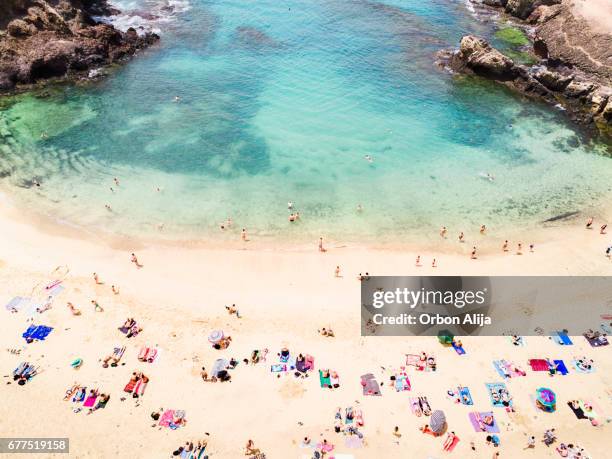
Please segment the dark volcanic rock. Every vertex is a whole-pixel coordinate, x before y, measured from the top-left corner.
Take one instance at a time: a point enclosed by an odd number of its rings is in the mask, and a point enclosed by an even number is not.
[[[19,85],[26,85],[50,78],[69,78],[94,67],[111,64],[119,60],[132,55],[138,50],[155,42],[160,38],[153,34],[139,35],[133,30],[124,33],[107,24],[96,23],[89,14],[93,11],[106,11],[104,0],[97,2],[92,0],[2,0],[6,2],[0,7],[0,11],[15,16],[6,25],[8,33],[0,34],[0,91],[10,90]]]

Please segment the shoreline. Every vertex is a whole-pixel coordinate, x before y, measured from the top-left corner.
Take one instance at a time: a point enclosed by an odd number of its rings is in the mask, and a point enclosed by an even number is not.
[[[35,362],[44,370],[24,386],[0,384],[6,412],[35,411],[41,415],[3,424],[5,436],[39,435],[71,438],[71,457],[137,457],[164,456],[186,441],[209,440],[207,453],[224,458],[242,457],[242,446],[249,437],[271,458],[301,457],[300,440],[307,435],[318,441],[325,437],[337,445],[337,452],[349,452],[359,459],[381,455],[390,458],[405,457],[406,452],[422,458],[442,450],[441,439],[425,436],[417,430],[426,420],[411,415],[406,398],[426,394],[436,409],[444,409],[451,429],[461,438],[455,456],[490,459],[493,450],[484,444],[484,436],[473,431],[466,417],[469,409],[445,399],[445,391],[454,384],[470,385],[477,409],[491,409],[482,383],[499,379],[491,366],[492,359],[510,357],[522,365],[536,355],[567,359],[584,354],[597,360],[597,374],[549,378],[548,374],[531,374],[523,381],[508,383],[519,410],[513,418],[499,410],[495,414],[503,428],[502,458],[520,456],[527,437],[554,425],[561,441],[580,444],[596,457],[604,457],[609,424],[600,429],[578,421],[564,403],[587,394],[610,413],[612,406],[605,396],[610,364],[603,349],[592,349],[580,336],[570,349],[563,349],[545,337],[529,337],[527,347],[515,348],[506,338],[462,337],[469,354],[460,357],[430,337],[361,338],[360,333],[358,272],[377,275],[603,275],[612,273],[612,263],[599,248],[607,237],[577,225],[565,229],[568,239],[537,245],[535,253],[484,254],[476,261],[466,255],[438,254],[438,268],[429,267],[431,254],[421,253],[424,267],[414,266],[415,252],[349,248],[317,253],[315,244],[307,251],[217,248],[171,247],[144,244],[138,250],[52,233],[14,219],[0,200],[0,303],[5,304],[15,295],[42,297],[43,286],[60,277],[66,289],[43,315],[36,314],[36,322],[56,328],[45,341],[26,345],[20,335],[27,326],[25,312],[11,314],[3,309],[3,332],[0,337],[5,374],[24,360]],[[277,350],[284,346],[314,355],[317,368],[332,368],[340,373],[340,390],[319,389],[316,374],[307,379],[276,378],[268,371]],[[379,369],[402,366],[406,353],[435,353],[440,370],[433,374],[411,372],[412,391],[397,393],[388,386],[388,374]],[[344,438],[333,432],[333,418],[336,407],[355,406],[364,411],[366,446],[357,450],[344,447]],[[269,361],[254,366],[239,364],[229,384],[201,382],[200,367],[210,368],[217,357],[243,359],[254,349],[270,349]],[[75,382],[112,394],[109,406],[90,415],[72,412],[75,405],[61,400],[66,389]],[[561,397],[554,419],[532,407],[529,396],[539,385],[551,386]],[[153,425],[149,414],[161,408],[186,409],[188,424],[176,432]],[[132,371],[143,371],[152,379],[144,396],[139,399],[126,398],[123,389]],[[358,375],[372,371],[382,383],[383,397],[362,397]],[[126,345],[125,366],[103,369],[99,361],[117,345]],[[234,339],[226,352],[212,349],[206,338],[212,329],[222,329]],[[116,330],[127,317],[135,317],[144,330],[130,340]],[[136,360],[139,347],[158,346],[161,355],[153,365]],[[223,305],[237,303],[242,319],[227,315]],[[333,327],[336,338],[324,338],[315,331],[321,327]],[[539,444],[531,457],[549,457],[550,450]],[[134,250],[144,267],[138,270],[130,262],[130,250]],[[72,316],[65,304],[70,300],[82,311],[82,316]],[[75,372],[68,363],[75,358],[84,359],[83,367]],[[397,445],[390,431],[398,424],[403,435]],[[98,300],[105,312],[94,312],[89,300]],[[98,273],[103,284],[95,285],[91,273]],[[10,355],[5,349],[22,348],[20,355]],[[334,267],[340,264],[342,277],[334,278]],[[110,285],[118,285],[121,294],[112,295]],[[470,452],[471,440],[477,445],[477,453]],[[457,374],[460,358],[464,372]],[[58,266],[66,275],[53,273]]]
[[[523,258],[544,253],[551,254],[569,263],[568,256],[594,259],[593,273],[599,268],[608,267],[612,274],[612,262],[604,256],[605,249],[610,243],[609,234],[599,235],[599,225],[612,220],[607,216],[580,212],[568,218],[547,223],[542,221],[537,227],[522,230],[516,229],[520,236],[513,239],[507,233],[503,235],[496,229],[488,229],[484,235],[478,234],[477,228],[465,232],[465,242],[460,243],[451,229],[445,239],[438,234],[439,230],[432,228],[430,236],[420,241],[381,243],[360,242],[324,239],[325,254],[318,253],[316,237],[310,242],[304,240],[292,241],[250,236],[248,242],[240,241],[240,231],[236,230],[231,234],[236,240],[207,238],[185,239],[143,238],[135,236],[90,231],[80,226],[56,221],[50,218],[25,209],[16,204],[5,191],[0,191],[0,221],[3,227],[0,231],[8,240],[16,234],[29,233],[33,239],[58,239],[63,242],[77,241],[81,244],[103,250],[130,252],[134,251],[166,253],[176,251],[202,255],[216,253],[281,254],[285,256],[325,257],[347,255],[352,258],[357,254],[380,257],[396,255],[402,257],[423,257],[424,268],[433,273],[440,271],[442,260],[449,259],[452,266],[467,264],[457,270],[459,271],[486,260],[488,266],[493,266],[502,259],[515,258],[516,244],[520,241],[523,246]],[[584,230],[584,221],[591,216],[595,217],[595,222],[592,230]],[[470,260],[469,255],[474,245],[478,248],[478,260]],[[506,254],[500,248],[505,239],[509,239],[509,250]],[[435,257],[439,266],[434,269],[426,265]],[[529,253],[529,246],[532,242],[535,246],[534,253]],[[412,268],[413,264],[409,259],[406,264]]]

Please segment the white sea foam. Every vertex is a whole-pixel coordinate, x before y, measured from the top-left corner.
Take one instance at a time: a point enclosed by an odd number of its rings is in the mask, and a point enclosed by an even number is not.
[[[124,31],[130,28],[134,28],[140,35],[147,32],[163,33],[164,25],[176,20],[177,16],[189,10],[191,7],[189,0],[141,0],[137,1],[123,0],[113,0],[108,3],[122,12],[120,14],[111,16],[98,16],[93,18],[101,22],[111,24],[118,29]]]

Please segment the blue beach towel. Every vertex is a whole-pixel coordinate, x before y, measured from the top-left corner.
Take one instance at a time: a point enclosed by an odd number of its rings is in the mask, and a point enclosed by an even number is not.
[[[26,341],[30,340],[44,340],[50,333],[54,328],[42,325],[37,326],[33,325],[29,325],[31,326],[21,335]]]
[[[557,331],[556,334],[555,338],[555,342],[557,342],[557,344],[564,345],[573,345],[573,343],[570,338],[566,333],[561,331]]]
[[[495,369],[500,376],[505,379],[509,378],[509,375],[506,374],[502,366],[502,362],[498,360],[493,361],[493,363]]]
[[[503,404],[502,395],[503,393],[510,395],[506,386],[504,383],[487,383],[486,385],[489,395],[490,401],[494,407],[499,407],[512,406],[512,398],[509,399],[508,405]],[[493,397],[493,394],[497,394],[499,397],[497,400]]]
[[[465,405],[473,405],[473,401],[468,387],[461,387],[459,390],[460,400],[461,398],[461,403]]]
[[[458,353],[456,354],[462,355],[466,354],[466,352],[463,347],[464,346],[459,347],[457,346],[453,343],[452,345],[453,349]]]
[[[563,375],[567,375],[569,372],[563,360],[553,360],[557,370],[557,373]]]

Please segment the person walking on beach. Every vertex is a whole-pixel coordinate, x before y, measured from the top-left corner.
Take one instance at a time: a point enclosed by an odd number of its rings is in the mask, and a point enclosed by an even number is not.
[[[486,230],[486,226],[485,225],[481,225],[480,230],[480,234],[483,235],[484,235]]]
[[[334,273],[336,278],[342,277],[340,275],[340,266],[336,266],[335,271]]]
[[[415,266],[418,267],[422,266],[421,265],[420,256],[419,254],[416,258]]]
[[[517,249],[517,253],[516,254],[518,255],[522,255],[522,243],[520,242],[519,241]]]
[[[246,242],[248,241],[247,234],[247,230],[244,228],[243,228],[241,233],[241,237],[242,241]]]
[[[458,238],[459,240],[459,242],[464,242],[464,233],[462,232],[461,231]]]
[[[535,436],[530,436],[530,439],[529,437],[526,447],[523,449],[534,449],[536,444],[536,441]]]
[[[143,265],[139,263],[139,262],[134,252],[133,254],[132,252],[131,257],[131,262],[135,264],[135,266],[139,268],[143,267]]]
[[[534,251],[534,245],[532,242],[529,246],[529,250],[532,254]]]
[[[433,258],[432,264],[432,268],[433,268],[437,267],[436,260],[436,258]]]
[[[99,304],[96,300],[91,300],[91,303],[94,307],[94,311],[97,312],[103,312],[104,310]]]
[[[325,252],[326,250],[323,246],[323,239],[321,236],[319,239],[318,248],[319,252]]]
[[[477,250],[475,246],[474,246],[472,250],[470,258],[473,259],[477,259],[477,254],[476,256]]]
[[[99,276],[94,271],[93,276],[93,278],[96,284],[98,285],[102,285],[103,283],[99,280]]]
[[[440,231],[440,235],[442,238],[446,238],[447,230],[446,226],[442,226],[442,227]]]
[[[606,233],[607,224],[603,224],[600,228],[600,234],[605,235]]]
[[[119,288],[117,288],[114,284],[113,286],[112,284],[111,289],[113,293],[113,294],[118,295],[119,293]]]
[[[586,229],[592,229],[593,219],[594,221],[593,217],[590,217],[587,221],[586,225]]]
[[[606,252],[605,250],[606,257],[610,258],[611,257],[612,247],[612,246],[608,246],[610,247],[607,247]]]
[[[508,252],[508,240],[505,240],[504,245],[503,243],[502,248],[503,252]]]

